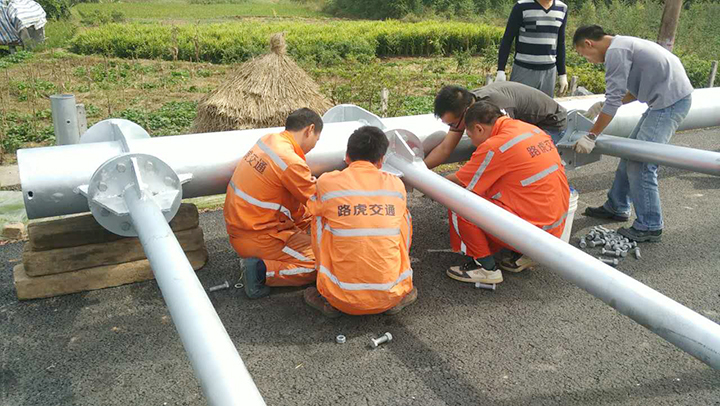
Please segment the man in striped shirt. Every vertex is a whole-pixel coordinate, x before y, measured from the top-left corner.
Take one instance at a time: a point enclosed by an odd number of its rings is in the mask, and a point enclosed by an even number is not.
[[[499,51],[498,66],[496,81],[506,81],[505,69],[513,41],[515,41],[515,57],[510,80],[522,83],[540,90],[554,98],[555,81],[557,76],[560,88],[560,93],[564,93],[568,86],[566,71],[565,34],[567,19],[567,5],[559,0],[519,0],[514,6],[509,18]]]

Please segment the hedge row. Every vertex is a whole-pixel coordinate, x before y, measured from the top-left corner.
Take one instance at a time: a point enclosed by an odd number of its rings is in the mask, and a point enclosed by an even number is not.
[[[269,34],[281,31],[285,32],[289,55],[299,59],[310,58],[322,63],[353,56],[359,59],[390,56],[413,56],[446,55],[470,49],[480,50],[490,45],[499,43],[503,33],[503,29],[480,24],[427,21],[415,23],[407,23],[395,21],[378,22],[368,21],[346,21],[321,23],[260,23],[256,22],[173,26],[152,24],[110,24],[80,32],[71,42],[71,51],[82,54],[101,54],[118,57],[172,60],[176,57],[180,60],[226,63],[241,62],[267,52]]]

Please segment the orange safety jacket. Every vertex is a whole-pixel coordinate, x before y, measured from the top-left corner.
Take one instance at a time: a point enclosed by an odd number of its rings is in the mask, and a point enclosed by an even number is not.
[[[309,226],[311,218],[306,206],[307,199],[315,193],[315,181],[305,160],[305,155],[290,133],[285,131],[277,134],[270,134],[261,138],[239,162],[228,186],[224,209],[224,215],[228,234],[232,237],[251,237],[258,234],[275,234],[295,226],[305,230]]]
[[[398,177],[379,170],[373,164],[366,161],[354,161],[345,170],[326,173],[318,179],[316,195],[309,200],[308,207],[315,219],[312,227],[313,247],[316,256],[317,288],[331,305],[344,313],[356,315],[381,313],[395,306],[412,290],[412,271],[409,258],[412,230],[411,217],[406,205],[406,192],[403,184]]]
[[[500,206],[557,237],[562,235],[565,219],[568,215],[570,191],[563,164],[551,137],[535,126],[524,122],[501,116],[496,122],[489,138],[477,147],[470,160],[456,173],[457,177],[468,189]]]

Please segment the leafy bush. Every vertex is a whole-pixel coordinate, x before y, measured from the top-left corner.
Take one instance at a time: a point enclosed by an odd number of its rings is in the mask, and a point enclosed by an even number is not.
[[[32,53],[24,50],[21,50],[13,54],[10,54],[1,58],[0,59],[0,69],[6,68],[12,65],[20,63],[29,58],[32,57]]]
[[[448,55],[474,48],[482,49],[491,43],[498,43],[502,35],[502,29],[480,24],[458,23],[427,21],[418,23],[354,21],[334,22],[324,24],[291,22],[258,24],[215,24],[194,26],[186,25],[173,27],[157,25],[127,24],[110,24],[82,32],[73,39],[70,49],[79,54],[99,54],[128,58],[196,60],[218,63],[228,63],[244,61],[267,52],[268,36],[274,32],[285,31],[289,54],[298,59],[311,60],[324,65],[329,65],[352,56],[362,62],[378,56],[409,56]]]
[[[36,0],[44,10],[48,19],[56,19],[54,20],[62,19],[70,17],[70,10],[73,4],[72,0]]]
[[[331,0],[327,10],[336,15],[375,19],[398,19],[413,15],[438,15],[455,18],[471,18],[484,11],[500,8],[509,2],[502,0],[366,0],[362,1],[352,0]]]
[[[124,22],[126,19],[124,13],[120,11],[115,10],[111,12],[96,10],[88,12],[78,11],[80,18],[80,23],[85,26],[98,26],[105,25],[111,23],[117,23]]]
[[[249,1],[247,0],[189,0],[189,4],[241,4],[246,3]]]
[[[681,56],[681,60],[685,68],[687,74],[694,88],[702,88],[707,87],[710,73],[712,66],[712,61],[704,60],[694,55]],[[716,86],[720,85],[720,82],[716,81]]]
[[[151,135],[156,136],[182,134],[187,132],[192,124],[196,116],[197,102],[186,102],[168,102],[158,109],[150,112],[140,109],[126,109],[120,113],[120,117],[134,122],[138,124],[148,131]]]

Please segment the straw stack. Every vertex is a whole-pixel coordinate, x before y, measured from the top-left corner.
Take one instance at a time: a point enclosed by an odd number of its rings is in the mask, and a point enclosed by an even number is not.
[[[283,126],[288,115],[297,108],[308,107],[321,115],[331,107],[331,103],[319,91],[318,85],[286,54],[286,43],[282,33],[272,35],[270,41],[271,53],[244,63],[235,71],[231,80],[204,98],[198,105],[198,113],[193,126],[193,132],[197,133]]]

